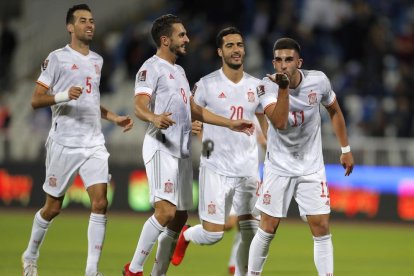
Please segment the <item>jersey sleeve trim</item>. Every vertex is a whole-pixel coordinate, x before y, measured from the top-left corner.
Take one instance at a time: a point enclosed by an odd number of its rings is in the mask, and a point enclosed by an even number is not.
[[[135,95],[136,96],[142,95],[147,96],[150,98],[151,98],[151,94],[144,92],[136,92]]]
[[[270,107],[271,106],[277,104],[274,102],[272,103],[271,103],[265,106],[264,110],[263,108],[264,112],[265,114],[266,109]]]
[[[334,96],[332,102],[326,105],[323,106],[328,107],[329,107],[333,105],[336,100],[336,96]]]
[[[51,88],[46,84],[38,80],[39,81],[36,81],[37,84],[47,89]]]
[[[151,95],[152,93],[152,89],[147,87],[139,87],[138,90],[135,91],[135,95],[144,93],[145,94]]]

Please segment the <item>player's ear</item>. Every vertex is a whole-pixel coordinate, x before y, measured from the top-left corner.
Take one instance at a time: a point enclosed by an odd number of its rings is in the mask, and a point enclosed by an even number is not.
[[[223,53],[222,54],[222,49],[221,48],[217,48],[217,52],[220,57],[222,57]]]
[[[67,26],[67,30],[69,33],[73,33],[74,32],[74,28],[73,24],[67,24],[66,28]]]
[[[297,64],[297,68],[301,68],[301,67],[303,63],[303,59],[301,58],[299,58]]]
[[[165,46],[169,46],[169,38],[166,36],[162,36],[160,37],[161,45]]]

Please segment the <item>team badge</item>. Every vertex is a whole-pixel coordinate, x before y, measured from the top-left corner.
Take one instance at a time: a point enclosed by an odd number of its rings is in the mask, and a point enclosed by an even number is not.
[[[265,89],[264,85],[259,85],[256,89],[256,90],[258,97],[260,97],[265,94]]]
[[[216,205],[212,203],[208,205],[208,213],[209,215],[213,215],[216,214]]]
[[[46,70],[47,66],[48,66],[49,60],[47,59],[45,60],[44,61],[41,65],[41,67],[42,71]]]
[[[312,105],[316,104],[317,102],[317,96],[316,92],[312,92],[312,89],[308,95],[309,104]]]
[[[268,193],[267,193],[263,195],[263,204],[265,205],[269,205],[271,202],[271,195]]]
[[[196,91],[198,87],[196,86],[198,85],[194,85],[192,90],[191,91],[192,96],[194,97]]]
[[[168,181],[164,184],[164,192],[167,193],[172,193],[173,191],[173,183]]]
[[[254,102],[255,100],[255,96],[253,92],[252,91],[248,91],[250,92],[247,92],[248,101],[250,102]]]
[[[140,71],[138,74],[138,81],[146,81],[146,78],[147,70],[142,70],[144,71]]]
[[[52,187],[56,187],[57,185],[57,178],[53,175],[49,177],[49,186]]]

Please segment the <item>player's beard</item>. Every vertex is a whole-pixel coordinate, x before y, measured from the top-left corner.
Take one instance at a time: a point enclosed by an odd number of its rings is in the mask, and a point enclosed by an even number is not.
[[[179,57],[187,55],[186,54],[186,50],[183,51],[181,47],[184,45],[180,45],[176,44],[177,45],[170,45],[170,47],[169,48],[171,52],[175,54],[175,55]]]
[[[241,57],[241,62],[239,63],[234,63],[231,61],[231,57],[227,58],[225,58],[224,62],[226,63],[228,67],[234,70],[238,70],[243,65],[244,57]]]

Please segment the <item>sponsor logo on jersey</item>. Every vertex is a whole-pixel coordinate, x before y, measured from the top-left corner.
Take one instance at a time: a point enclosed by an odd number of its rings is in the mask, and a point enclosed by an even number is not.
[[[259,85],[256,89],[256,90],[258,97],[260,97],[265,94],[265,89],[264,85]]]
[[[172,193],[173,191],[173,183],[168,181],[164,184],[164,192],[167,193]]]
[[[71,68],[71,70],[78,70],[79,69],[77,65],[75,64],[73,64]]]
[[[48,66],[49,60],[48,59],[44,60],[44,61],[41,66],[42,71],[46,70],[47,66]]]
[[[263,196],[263,204],[265,205],[269,205],[271,202],[271,195],[269,193],[265,193]]]
[[[57,185],[57,178],[53,175],[49,177],[49,186],[52,187],[56,187]]]
[[[216,214],[216,205],[212,203],[208,205],[208,213],[209,215],[213,215]]]
[[[194,97],[195,93],[197,89],[197,85],[194,85],[192,90],[191,91],[192,96]]]
[[[316,92],[312,92],[312,89],[308,95],[309,104],[311,105],[315,105],[317,102],[317,96]]]
[[[146,81],[146,78],[147,70],[142,70],[144,71],[140,71],[138,74],[138,81]]]
[[[225,96],[224,92],[221,92],[218,97],[219,98],[226,98],[226,94]]]
[[[248,92],[247,93],[247,97],[249,102],[255,102],[255,96],[254,92],[250,91]]]

